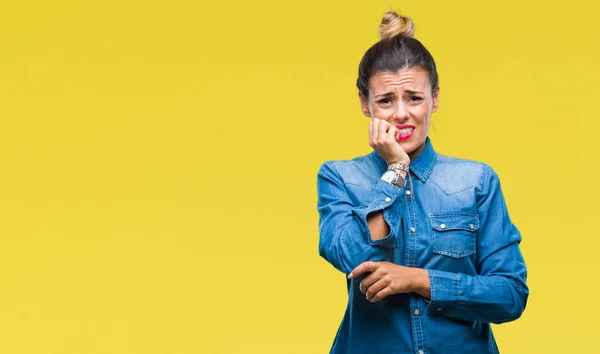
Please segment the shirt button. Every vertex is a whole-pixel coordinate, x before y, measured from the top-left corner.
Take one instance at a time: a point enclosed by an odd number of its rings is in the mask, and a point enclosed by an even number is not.
[[[418,309],[415,309],[414,311],[414,315],[419,315],[419,313],[420,313]]]
[[[415,232],[416,230],[416,228],[415,227],[411,227],[410,230],[411,232]]]
[[[440,227],[441,229],[445,229],[446,227],[446,225],[445,224],[441,224]]]
[[[412,193],[408,190],[404,193],[406,193],[406,195],[410,195]]]
[[[471,230],[474,230],[474,225],[472,224],[470,224],[469,227]]]
[[[435,309],[438,311],[442,311],[442,308],[438,307],[440,308]]]
[[[391,200],[391,198],[387,197],[385,198],[385,202],[389,203]]]

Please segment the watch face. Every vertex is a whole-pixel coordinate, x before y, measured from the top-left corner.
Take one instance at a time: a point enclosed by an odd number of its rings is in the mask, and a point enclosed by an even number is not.
[[[401,188],[407,187],[406,186],[406,181],[402,176],[398,174],[396,180],[393,182],[392,183]]]
[[[388,171],[386,172],[385,172],[381,179],[387,182],[391,183],[396,179],[399,174],[397,172],[393,171]]]
[[[393,170],[389,171],[386,171],[381,178],[383,180],[392,184],[393,184],[398,187],[403,188],[406,186],[406,180],[397,172]]]

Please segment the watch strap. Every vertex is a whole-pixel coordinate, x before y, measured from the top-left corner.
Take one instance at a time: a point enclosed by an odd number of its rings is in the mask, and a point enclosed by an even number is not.
[[[389,163],[387,170],[399,170],[404,172],[409,173],[409,165],[401,163],[391,163],[390,165]]]

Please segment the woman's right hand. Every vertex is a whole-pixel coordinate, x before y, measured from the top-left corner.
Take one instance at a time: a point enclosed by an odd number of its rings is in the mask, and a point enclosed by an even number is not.
[[[400,134],[397,128],[386,121],[373,117],[369,125],[369,145],[385,160],[388,165],[392,163],[399,163],[408,164],[410,163],[410,159],[407,153],[405,152],[397,141],[397,136]]]

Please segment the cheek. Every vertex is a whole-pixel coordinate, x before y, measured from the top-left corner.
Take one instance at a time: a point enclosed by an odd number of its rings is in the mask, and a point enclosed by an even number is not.
[[[412,110],[411,114],[419,124],[423,124],[427,123],[427,118],[429,114],[429,109],[425,106],[419,106]]]
[[[385,109],[380,107],[376,105],[372,106],[372,114],[375,118],[387,120],[392,117],[393,113],[394,113],[392,109]]]

